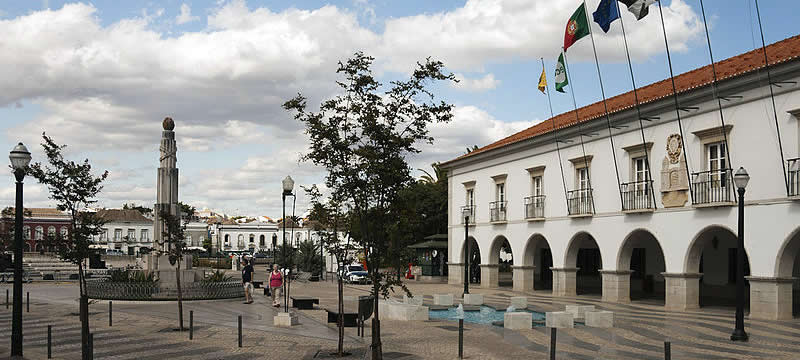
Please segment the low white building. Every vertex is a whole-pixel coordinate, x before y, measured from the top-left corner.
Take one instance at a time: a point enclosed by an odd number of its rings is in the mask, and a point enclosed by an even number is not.
[[[153,248],[152,234],[153,228],[153,221],[145,217],[138,210],[104,209],[100,209],[96,211],[97,215],[106,221],[101,234],[93,239],[96,245],[107,250],[118,250],[129,255],[138,255],[142,248]]]
[[[216,251],[219,250],[226,252],[270,252],[273,250],[272,243],[273,235],[277,236],[278,228],[275,223],[261,222],[236,223],[227,220],[210,224],[209,233],[212,240],[212,246]]]
[[[734,303],[737,249],[737,193],[731,176],[741,166],[751,175],[745,194],[745,249],[750,318],[787,319],[797,313],[800,288],[791,278],[800,276],[800,85],[800,35],[767,46],[777,119],[774,114],[761,49],[716,63],[718,86],[714,89],[710,65],[675,77],[678,96],[674,97],[670,78],[638,89],[641,114],[637,113],[633,91],[608,99],[608,120],[601,101],[554,118],[441,165],[448,170],[448,211],[449,283],[463,283],[466,229],[472,252],[469,258],[481,265],[472,269],[482,288],[511,283],[517,291],[550,290],[554,296],[600,295],[604,301],[625,303],[643,298],[662,299],[667,309],[690,309],[712,304],[727,305]],[[499,251],[508,242],[512,255],[511,274],[499,272]]]

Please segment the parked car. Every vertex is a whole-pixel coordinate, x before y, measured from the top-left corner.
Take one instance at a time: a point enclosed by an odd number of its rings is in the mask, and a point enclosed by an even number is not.
[[[367,271],[360,265],[349,265],[344,267],[341,271],[344,282],[352,284],[354,283],[361,284],[369,284],[370,282]]]

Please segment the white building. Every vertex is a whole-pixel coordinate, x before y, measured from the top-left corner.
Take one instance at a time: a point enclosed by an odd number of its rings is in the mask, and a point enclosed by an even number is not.
[[[227,252],[255,252],[264,251],[271,252],[273,248],[272,243],[273,234],[277,236],[278,228],[275,223],[256,222],[242,223],[234,223],[230,221],[224,221],[210,224],[210,228],[209,232],[212,240],[212,247],[216,250],[221,250]]]
[[[750,316],[754,318],[791,319],[794,299],[796,309],[799,300],[790,278],[800,276],[800,135],[800,35],[768,46],[777,118],[776,124],[761,50],[755,51],[716,63],[718,99],[712,91],[712,73],[710,65],[675,77],[680,110],[676,110],[670,78],[638,89],[642,121],[637,113],[632,91],[608,99],[610,122],[605,117],[602,101],[582,108],[577,112],[568,112],[441,165],[448,170],[449,283],[463,283],[465,228],[462,208],[472,209],[468,227],[474,259],[479,261],[480,287],[492,287],[509,281],[516,290],[551,289],[554,296],[574,296],[589,293],[601,294],[603,301],[625,303],[643,298],[664,299],[665,308],[683,310],[711,304],[733,304],[737,239],[737,201],[731,171],[743,166],[750,174],[745,203],[745,249],[748,260]],[[499,273],[499,249],[508,241],[513,255],[512,274]]]
[[[129,255],[138,255],[142,248],[153,248],[152,234],[153,228],[153,221],[145,217],[137,210],[103,209],[96,210],[98,216],[104,219],[106,223],[103,227],[103,232],[99,236],[95,236],[94,240],[95,244],[108,250],[118,250]]]

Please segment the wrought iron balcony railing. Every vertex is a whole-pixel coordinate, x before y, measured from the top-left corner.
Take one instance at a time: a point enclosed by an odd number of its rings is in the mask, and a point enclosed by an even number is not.
[[[789,196],[794,197],[800,196],[800,158],[788,159],[788,170],[789,192]]]
[[[568,206],[569,215],[589,215],[594,213],[593,204],[592,188],[582,189],[572,190],[567,192]]]
[[[692,173],[692,191],[694,204],[706,204],[734,202],[733,192],[732,175],[731,169],[719,169],[715,170]]]
[[[644,180],[642,181],[638,181],[620,184],[620,190],[622,197],[622,203],[623,211],[642,210],[653,209],[652,180]]]
[[[507,221],[507,201],[496,201],[490,203],[490,222],[498,222]]]
[[[533,219],[544,218],[545,195],[538,195],[524,198],[525,211],[525,215],[526,219]]]
[[[473,206],[462,206],[461,209],[461,224],[463,225],[467,224],[467,220],[465,216],[465,210],[469,215],[469,224],[475,224],[475,207]]]

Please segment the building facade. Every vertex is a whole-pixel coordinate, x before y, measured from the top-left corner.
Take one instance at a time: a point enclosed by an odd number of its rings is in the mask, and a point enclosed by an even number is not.
[[[751,175],[745,194],[745,253],[750,318],[790,319],[798,310],[798,285],[792,278],[800,276],[800,90],[800,35],[767,46],[776,113],[773,108],[761,49],[716,63],[716,88],[710,65],[674,77],[677,93],[674,97],[670,78],[636,90],[640,105],[637,111],[633,91],[608,99],[609,117],[606,118],[602,101],[556,117],[441,165],[448,170],[449,283],[463,283],[466,244],[470,243],[471,280],[485,287],[511,284],[516,291],[549,290],[556,296],[600,295],[607,302],[627,303],[641,299],[662,299],[667,309],[684,310],[709,305],[732,305],[735,297],[737,245],[737,193],[731,176],[741,166]],[[511,249],[510,273],[501,271],[499,264],[501,248]]]
[[[26,208],[23,221],[23,239],[25,246],[24,251],[29,252],[34,251],[38,252],[43,251],[50,251],[55,250],[45,242],[47,235],[54,236],[58,234],[66,237],[71,230],[71,217],[70,215],[55,208]],[[6,229],[13,230],[15,219],[15,210],[12,206],[3,211],[3,219],[2,226]]]
[[[213,248],[226,252],[269,252],[273,251],[272,242],[273,235],[278,236],[278,226],[274,223],[260,222],[238,223],[226,221],[214,223],[210,225],[210,233]]]
[[[99,209],[96,214],[107,222],[103,225],[103,232],[94,238],[94,247],[100,249],[120,251],[125,254],[130,255],[139,255],[140,251],[145,248],[149,250],[155,247],[153,239],[153,220],[143,216],[138,210],[104,209]]]

